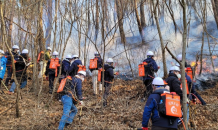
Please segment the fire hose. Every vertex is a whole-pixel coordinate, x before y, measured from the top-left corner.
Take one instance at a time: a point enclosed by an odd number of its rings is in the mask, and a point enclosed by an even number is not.
[[[180,118],[179,118],[181,121],[183,125],[184,129],[185,130],[186,130],[186,128],[184,123],[182,119]]]

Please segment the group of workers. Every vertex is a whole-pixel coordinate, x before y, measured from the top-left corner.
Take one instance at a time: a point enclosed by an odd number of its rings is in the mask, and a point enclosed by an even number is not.
[[[58,129],[62,130],[62,129],[73,122],[73,120],[77,112],[76,104],[84,105],[82,93],[82,83],[86,76],[86,71],[78,55],[67,55],[63,61],[58,58],[59,54],[57,51],[54,51],[51,56],[52,49],[50,47],[46,47],[46,52],[40,52],[37,60],[40,67],[39,78],[44,77],[41,75],[45,74],[47,80],[49,80],[49,93],[52,94],[53,92],[54,80],[58,76],[60,67],[61,67],[61,74],[59,77],[59,83],[60,85],[58,89],[59,98],[63,105],[63,114],[60,121]],[[147,54],[147,58],[143,61],[144,72],[143,80],[146,90],[144,93],[142,101],[144,101],[147,99],[143,114],[143,120],[142,122],[143,130],[148,130],[148,123],[151,115],[152,123],[152,130],[160,130],[177,129],[178,123],[177,118],[170,117],[160,113],[158,109],[158,104],[162,103],[161,94],[168,92],[174,92],[180,96],[180,100],[182,101],[182,95],[181,84],[180,77],[181,79],[179,63],[171,67],[170,69],[168,78],[163,79],[159,77],[155,77],[155,73],[157,72],[159,68],[156,63],[154,59],[154,53],[150,51]],[[105,63],[103,68],[103,61],[99,53],[95,51],[94,56],[96,56],[92,60],[94,64],[90,64],[89,68],[92,73],[93,90],[93,94],[96,95],[98,94],[98,85],[100,94],[102,91],[102,79],[98,79],[104,77],[104,84],[103,105],[105,108],[107,105],[107,100],[114,78],[115,72],[114,74],[113,58],[108,58]],[[16,78],[20,84],[20,88],[24,88],[27,84],[27,74],[26,72],[27,68],[30,64],[30,59],[28,55],[29,51],[26,49],[21,50],[23,51],[19,55],[19,47],[16,45],[14,45],[11,52],[14,57],[15,70]],[[3,80],[7,67],[7,77],[4,84],[7,86],[9,85],[9,80],[12,84],[8,93],[13,95],[16,85],[13,79],[11,79],[12,73],[12,58],[9,52],[6,53],[2,50],[0,50],[1,67],[0,74],[0,83],[3,83],[2,78]],[[186,78],[189,89],[200,99],[202,104],[204,105],[206,104],[200,96],[195,90],[193,83],[190,77],[186,74]],[[182,60],[182,56],[180,55],[176,58],[180,61]],[[187,98],[190,98],[189,94]],[[194,99],[196,97],[191,97]],[[102,74],[103,71],[104,76]]]
[[[173,100],[176,101],[176,97],[169,102],[173,107],[170,109],[165,106],[164,113],[160,104],[163,104],[163,102],[166,102],[172,98],[177,95],[179,96],[179,102],[183,100],[183,92],[181,86],[181,82],[180,65],[181,64],[177,63],[175,65],[170,67],[168,76],[165,80],[160,77],[155,77],[155,73],[157,72],[159,67],[157,65],[154,59],[154,54],[150,50],[147,54],[147,60],[146,58],[143,62],[144,68],[145,73],[143,77],[143,81],[146,88],[142,101],[146,101],[145,100],[147,96],[147,101],[145,106],[144,108],[142,125],[142,129],[144,130],[148,130],[148,124],[150,117],[152,121],[152,130],[174,130],[178,129],[178,124],[180,124],[182,120],[183,119],[177,119],[181,116],[173,115],[180,110],[176,109],[176,107],[179,107],[178,102],[174,103]],[[185,73],[187,92],[187,100],[188,98],[187,105],[187,107],[190,101],[196,102],[196,98],[198,98],[203,106],[207,104],[205,102],[195,90],[195,85],[192,81],[190,76]],[[181,54],[177,56],[177,58],[181,63],[182,60],[182,56]],[[169,93],[170,97],[163,96],[164,93]],[[186,63],[185,62],[185,67],[190,69],[190,66]],[[187,115],[187,120],[189,120],[189,110],[188,108]],[[176,104],[178,105],[174,106],[171,104]],[[172,112],[172,114],[171,115],[168,113]],[[169,110],[171,112],[166,112]],[[189,93],[190,90],[190,95]]]

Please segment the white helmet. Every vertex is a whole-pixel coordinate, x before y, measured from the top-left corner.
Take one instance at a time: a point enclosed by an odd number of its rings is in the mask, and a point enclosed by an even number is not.
[[[27,49],[23,49],[22,52],[22,54],[28,54],[28,50]]]
[[[66,57],[66,59],[72,59],[72,57],[69,53]]]
[[[165,85],[163,79],[159,77],[155,77],[157,78],[154,78],[152,84],[158,86],[158,85],[163,86]]]
[[[180,67],[180,64],[178,63],[175,64],[177,65],[175,66]]]
[[[0,53],[3,54],[4,54],[4,51],[0,49]]]
[[[177,66],[172,66],[170,69],[170,71],[179,71],[180,73],[180,68]]]
[[[151,51],[148,51],[147,54],[147,56],[153,56],[155,54]]]
[[[11,48],[14,49],[18,49],[19,51],[19,49],[18,45],[15,45]]]
[[[113,59],[112,58],[108,58],[106,62],[109,63],[113,63]]]
[[[97,51],[94,53],[95,55],[99,54]]]
[[[54,51],[53,54],[53,56],[58,56],[60,54],[56,51]]]
[[[182,54],[179,54],[177,57],[178,60],[181,61],[182,61]]]
[[[52,50],[51,47],[46,47],[48,48],[46,49],[51,51]]]
[[[78,74],[82,74],[82,75],[86,76],[86,72],[84,71],[79,71]]]
[[[78,58],[80,56],[76,55],[73,55],[72,58]]]

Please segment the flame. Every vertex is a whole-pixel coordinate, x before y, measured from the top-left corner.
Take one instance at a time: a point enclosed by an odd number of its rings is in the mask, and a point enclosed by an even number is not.
[[[197,64],[195,62],[191,62],[191,66],[193,67]]]
[[[218,57],[216,56],[212,56],[212,59],[216,59]]]
[[[215,71],[218,71],[218,68],[215,68]]]

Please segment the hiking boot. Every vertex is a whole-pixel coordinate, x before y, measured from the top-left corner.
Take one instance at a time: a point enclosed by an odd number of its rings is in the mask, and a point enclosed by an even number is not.
[[[143,98],[142,97],[141,102],[145,102],[146,100],[147,99]]]
[[[65,123],[65,127],[69,126],[71,124],[69,123]]]
[[[52,94],[53,90],[51,88],[49,91],[49,94]]]
[[[7,94],[12,95],[15,93],[13,92],[8,91]]]
[[[104,107],[108,106],[107,105],[107,101],[104,101],[103,104]]]

